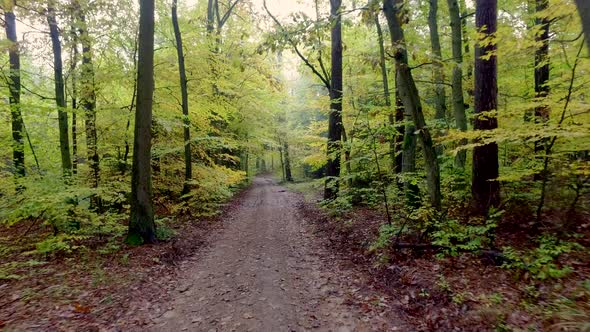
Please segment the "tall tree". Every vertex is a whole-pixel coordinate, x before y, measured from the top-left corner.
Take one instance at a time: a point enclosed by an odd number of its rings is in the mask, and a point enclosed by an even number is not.
[[[590,52],[590,1],[586,0],[575,0],[578,8],[578,11],[580,15],[582,21],[582,25],[588,49],[589,49]]]
[[[78,93],[77,88],[77,77],[76,73],[79,53],[78,54],[77,36],[75,31],[73,31],[72,52],[72,56],[71,60],[70,71],[72,90],[71,100],[72,112],[72,122],[71,126],[72,136],[72,170],[73,174],[77,174],[78,170],[78,142],[77,137],[78,133],[77,128]]]
[[[16,17],[13,10],[16,4],[14,0],[6,0],[4,3],[4,16],[6,36],[11,45],[8,50],[9,54],[10,73],[7,84],[8,85],[10,98],[9,97],[11,116],[12,144],[14,173],[16,177],[20,177],[25,176],[25,162],[24,139],[23,135],[24,131],[24,123],[21,112],[21,106],[20,102],[21,92],[20,59],[20,55],[16,29]]]
[[[474,94],[475,112],[474,129],[486,131],[496,129],[498,125],[496,114],[497,110],[497,64],[495,35],[497,28],[497,0],[476,0],[476,26],[481,36],[476,46],[475,53],[475,89]],[[500,190],[497,178],[499,176],[498,145],[494,142],[481,145],[474,148],[473,157],[473,167],[472,190],[474,207],[479,214],[486,215],[491,207],[500,205]]]
[[[96,188],[99,186],[100,178],[100,171],[98,147],[98,138],[96,124],[96,94],[94,78],[95,74],[94,69],[92,49],[92,44],[88,29],[86,18],[85,8],[81,8],[80,3],[75,0],[74,5],[78,15],[77,20],[79,38],[82,46],[82,62],[80,80],[80,103],[85,113],[85,118],[86,138],[88,162],[91,170],[91,187]]]
[[[444,122],[446,117],[446,97],[444,85],[444,69],[442,61],[442,55],[438,24],[438,0],[429,0],[430,5],[429,8],[428,22],[430,33],[430,40],[433,57],[433,80],[435,84],[435,119],[440,122]]]
[[[72,172],[72,164],[70,152],[68,129],[68,115],[65,110],[67,106],[65,96],[62,55],[62,47],[60,39],[60,34],[55,15],[55,11],[52,3],[47,9],[47,20],[50,30],[54,60],[54,76],[55,94],[58,111],[59,136],[60,140],[60,150],[63,174],[66,178],[70,176]]]
[[[383,32],[379,18],[379,11],[373,12],[374,20],[377,33],[379,50],[379,62],[380,66],[384,97],[385,101],[385,105],[389,111],[388,118],[390,127],[395,128],[395,129],[390,140],[390,157],[391,169],[396,173],[401,173],[401,154],[399,150],[400,146],[400,133],[403,138],[403,133],[398,132],[398,128],[394,126],[403,120],[403,115],[399,115],[397,104],[395,109],[391,109],[392,104],[389,83],[385,53],[384,40]],[[377,4],[377,2],[373,2],[372,3]]]
[[[183,130],[184,140],[185,174],[185,182],[183,188],[183,194],[187,194],[190,190],[189,182],[192,180],[192,161],[191,152],[190,129],[190,124],[188,100],[187,80],[182,37],[178,21],[177,8],[177,0],[173,0],[172,7],[172,21],[174,30],[179,69],[179,74],[181,93],[181,103],[183,118],[184,132]]]
[[[462,26],[459,6],[457,0],[448,0],[449,13],[451,22],[452,48],[453,65],[452,84],[452,90],[453,112],[457,128],[463,132],[467,131],[467,119],[465,111],[465,104],[463,90],[463,71],[462,67],[463,61],[463,55]],[[466,150],[460,150],[455,157],[455,166],[461,169],[465,168],[466,158]],[[462,146],[467,143],[465,139],[460,142]]]
[[[151,156],[151,133],[154,80],[154,0],[140,0],[140,15],[138,49],[137,98],[137,104],[135,116],[134,147],[133,151],[132,180],[131,212],[127,242],[136,244],[141,243],[153,243],[157,242],[155,231],[154,213],[152,199]]]
[[[461,24],[463,43],[464,50],[464,54],[466,55],[470,54],[470,44],[468,32],[468,17],[470,16],[467,10],[466,0],[459,0],[459,7],[461,14]],[[473,67],[472,63],[468,63],[466,72],[468,77],[471,78],[473,74]]]
[[[537,44],[534,61],[534,84],[535,96],[538,100],[539,105],[535,106],[534,113],[535,122],[544,122],[548,120],[549,116],[549,108],[545,100],[549,93],[549,87],[547,84],[549,80],[550,72],[549,49],[549,32],[550,22],[546,12],[548,5],[548,0],[535,0],[534,4],[535,8],[535,25],[539,30],[535,35],[535,40]],[[542,142],[535,142],[535,151],[540,152],[544,150]]]
[[[404,105],[405,110],[411,114],[422,146],[425,161],[428,191],[431,205],[436,209],[441,208],[440,171],[436,153],[430,132],[425,120],[419,93],[417,88],[408,63],[408,55],[406,42],[402,25],[403,19],[400,10],[404,0],[383,0],[384,5],[383,9],[388,22],[390,32],[391,42],[394,49],[393,57],[396,63],[397,81],[401,99]]]
[[[326,167],[326,178],[324,194],[324,199],[334,199],[337,195],[339,187],[340,165],[340,160],[342,129],[342,112],[343,82],[342,59],[342,28],[341,5],[341,0],[330,0],[331,41],[331,79],[329,92],[330,94],[330,107],[327,150],[328,159]]]

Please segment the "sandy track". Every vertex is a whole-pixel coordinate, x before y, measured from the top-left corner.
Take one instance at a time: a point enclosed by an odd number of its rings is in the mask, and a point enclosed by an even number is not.
[[[296,205],[300,197],[277,185],[268,177],[256,178],[239,206],[227,213],[223,231],[212,239],[210,247],[204,252],[182,265],[181,279],[169,311],[157,318],[151,327],[153,331],[344,331],[397,330],[375,314],[362,314],[358,307],[350,304],[345,295],[349,291],[345,285],[346,272],[340,271],[336,263],[321,253],[322,249],[310,231],[306,222],[298,217]]]

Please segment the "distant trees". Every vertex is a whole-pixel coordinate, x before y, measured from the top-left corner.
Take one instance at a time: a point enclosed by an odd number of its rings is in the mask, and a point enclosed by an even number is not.
[[[137,99],[137,105],[135,114],[134,147],[132,171],[131,196],[131,213],[127,238],[128,243],[152,243],[157,242],[155,230],[154,214],[152,198],[151,157],[151,134],[154,81],[154,0],[140,0],[140,17],[138,47]]]
[[[264,0],[263,4],[267,13],[280,30],[281,38],[291,47],[296,54],[320,81],[329,93],[330,101],[330,111],[328,121],[328,138],[326,156],[327,158],[324,189],[324,199],[331,200],[337,197],[340,184],[341,155],[343,130],[342,115],[343,82],[342,63],[342,25],[341,0],[330,0],[331,65],[330,75],[324,64],[320,33],[316,28],[315,37],[307,40],[315,45],[315,50],[317,54],[317,65],[311,62],[308,56],[304,55],[297,40],[290,33],[270,11]],[[316,12],[319,12],[316,3]],[[319,26],[319,21],[314,24]]]

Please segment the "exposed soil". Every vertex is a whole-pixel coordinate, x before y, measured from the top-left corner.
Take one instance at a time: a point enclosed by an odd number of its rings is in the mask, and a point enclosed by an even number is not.
[[[179,282],[169,311],[154,319],[151,331],[302,331],[307,330],[330,331],[360,331],[409,330],[390,308],[387,298],[365,286],[368,282],[351,270],[343,270],[333,254],[326,252],[311,231],[310,225],[299,215],[297,206],[301,201],[301,196],[290,192],[277,185],[269,178],[255,178],[252,188],[247,191],[240,205],[226,214],[224,230],[217,235],[206,251],[181,264]]]

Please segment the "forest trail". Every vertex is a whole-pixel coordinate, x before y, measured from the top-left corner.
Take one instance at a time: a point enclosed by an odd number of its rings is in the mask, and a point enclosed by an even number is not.
[[[298,216],[296,203],[300,200],[297,195],[286,190],[267,177],[258,177],[245,195],[239,206],[228,213],[225,220],[226,228],[212,239],[210,247],[182,268],[180,286],[175,295],[169,310],[154,322],[152,331],[322,331],[348,331],[397,330],[375,313],[362,312],[346,300],[345,272],[339,270],[335,260],[327,261],[317,240],[307,228],[305,221]]]

